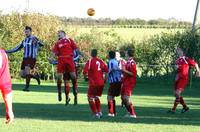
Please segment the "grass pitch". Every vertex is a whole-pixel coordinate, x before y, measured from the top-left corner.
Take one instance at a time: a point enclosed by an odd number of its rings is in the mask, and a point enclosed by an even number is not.
[[[181,114],[180,112],[181,108],[180,104],[176,114],[167,114],[166,112],[172,105],[174,99],[172,91],[173,81],[171,80],[157,80],[147,79],[149,80],[138,79],[137,85],[133,93],[132,99],[138,119],[129,119],[122,117],[126,114],[125,108],[120,108],[120,97],[117,98],[117,116],[113,118],[111,117],[107,117],[107,105],[106,96],[108,87],[106,85],[103,96],[101,97],[102,107],[102,111],[105,116],[101,119],[96,119],[92,118],[90,109],[89,108],[86,95],[87,89],[87,83],[79,79],[79,104],[76,106],[73,105],[73,97],[70,93],[71,99],[70,106],[64,106],[64,93],[62,102],[57,102],[57,95],[56,86],[52,83],[43,83],[39,86],[33,84],[31,87],[31,92],[22,92],[23,83],[13,83],[14,101],[14,106],[15,120],[13,124],[9,125],[5,125],[5,109],[1,98],[0,111],[0,132],[66,132],[70,131],[83,132],[99,132],[97,131],[122,132],[128,131],[145,132],[149,131],[156,132],[170,131],[168,132],[178,131],[191,132],[200,130],[200,91],[199,87],[200,83],[198,80],[193,82],[193,88],[187,88],[184,93],[183,96],[190,109],[189,113]]]

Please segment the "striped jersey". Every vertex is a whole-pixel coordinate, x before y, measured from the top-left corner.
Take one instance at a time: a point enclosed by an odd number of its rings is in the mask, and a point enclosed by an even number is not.
[[[13,53],[18,51],[22,49],[23,47],[24,49],[24,58],[33,58],[35,59],[37,57],[38,49],[40,46],[44,46],[43,45],[39,40],[38,38],[32,35],[28,37],[27,37],[16,47],[10,50],[7,50],[6,53]]]
[[[114,83],[121,82],[122,73],[119,66],[119,62],[115,59],[110,59],[108,63],[108,67],[109,71],[108,76],[109,83]]]

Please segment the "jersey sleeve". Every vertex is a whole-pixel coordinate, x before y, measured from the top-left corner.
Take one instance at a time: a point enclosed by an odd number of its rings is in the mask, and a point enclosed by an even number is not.
[[[55,43],[52,49],[52,52],[56,55],[58,55],[59,51],[57,44],[58,43]]]
[[[135,63],[131,63],[130,70],[131,74],[132,73],[135,77],[137,73],[136,72],[136,64]]]
[[[10,50],[6,50],[6,53],[12,53],[16,52],[20,50],[24,47],[23,42],[24,44],[24,39],[18,46]]]
[[[75,42],[73,41],[75,40],[69,39],[70,40],[71,48],[74,50],[78,49],[77,48],[77,46]]]
[[[101,60],[101,64],[102,68],[101,66],[102,71],[108,73],[109,69],[108,71],[108,66],[102,61]]]
[[[86,75],[88,74],[89,65],[89,61],[87,61],[83,69],[83,74]]]
[[[187,61],[190,66],[194,66],[198,63],[196,61],[190,58],[186,58]]]

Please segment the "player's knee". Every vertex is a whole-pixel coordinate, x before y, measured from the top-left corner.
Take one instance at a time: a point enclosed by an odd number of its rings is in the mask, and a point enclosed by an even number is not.
[[[89,102],[94,101],[94,98],[89,96],[88,95],[88,100]]]
[[[128,96],[122,96],[122,99],[123,103],[128,104],[130,103],[130,97]]]
[[[109,101],[114,99],[113,96],[108,95],[107,98],[108,102]]]
[[[180,96],[181,92],[178,90],[175,91],[175,96],[176,98],[180,98]]]
[[[74,80],[76,79],[76,75],[75,72],[71,72],[70,75],[71,79]]]
[[[24,71],[22,71],[24,70],[20,71],[20,76],[23,78],[27,77],[26,76]]]
[[[62,80],[62,74],[58,73],[57,76],[57,80]]]

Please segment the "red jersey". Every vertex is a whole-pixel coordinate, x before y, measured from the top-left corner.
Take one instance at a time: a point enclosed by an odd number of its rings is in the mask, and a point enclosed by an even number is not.
[[[11,89],[11,81],[9,69],[8,60],[7,56],[4,50],[0,49],[0,90],[6,89],[6,91],[10,91]]]
[[[125,65],[125,69],[132,73],[134,75],[132,76],[131,76],[125,73],[123,75],[123,83],[136,83],[137,70],[136,69],[136,63],[133,58],[129,58]]]
[[[59,57],[73,57],[74,55],[74,50],[78,48],[77,47],[75,43],[72,39],[62,38],[64,39],[59,40],[54,44],[53,51],[55,54],[56,55]]]
[[[194,60],[184,56],[181,57],[180,57],[176,60],[177,72],[177,77],[179,78],[183,78],[187,79],[188,77],[189,66],[195,66],[197,64]]]
[[[99,86],[104,85],[104,79],[103,74],[104,72],[108,73],[108,68],[104,62],[100,59],[96,57],[91,58],[93,59],[88,60],[84,67],[83,72],[84,75],[88,75],[89,85],[92,86]]]

